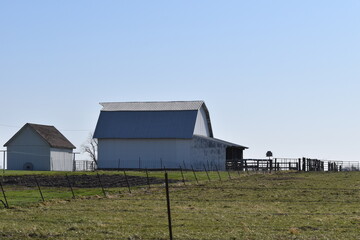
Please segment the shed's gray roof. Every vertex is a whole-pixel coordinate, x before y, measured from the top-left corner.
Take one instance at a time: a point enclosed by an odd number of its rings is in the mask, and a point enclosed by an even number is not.
[[[75,149],[76,147],[63,135],[53,126],[43,125],[28,123],[27,123],[6,143],[3,145],[6,146],[23,131],[26,127],[30,127],[32,129],[44,139],[50,146],[50,147],[57,148]]]
[[[174,111],[195,110],[199,110],[204,103],[204,101],[171,101],[167,102],[162,102],[104,102],[100,103],[103,107],[102,111]]]
[[[188,139],[192,138],[198,111],[196,110],[189,110],[187,111],[109,111],[101,111],[94,134],[94,138],[105,139],[114,139],[118,138],[125,139],[152,139],[173,138]]]

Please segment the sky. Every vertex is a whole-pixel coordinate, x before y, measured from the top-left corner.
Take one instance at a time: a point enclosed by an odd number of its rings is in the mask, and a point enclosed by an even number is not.
[[[244,153],[244,158],[264,158],[267,151],[272,150],[274,157],[294,158],[305,157],[332,160],[359,160],[360,126],[360,1],[302,0],[247,1],[177,0],[172,1],[122,0],[76,0],[49,1],[45,0],[0,0],[0,149],[26,123],[54,125],[76,146],[78,152],[90,132],[94,131],[101,107],[98,102],[204,100],[209,110],[215,137],[249,147]],[[77,158],[86,159],[87,155],[81,154]]]

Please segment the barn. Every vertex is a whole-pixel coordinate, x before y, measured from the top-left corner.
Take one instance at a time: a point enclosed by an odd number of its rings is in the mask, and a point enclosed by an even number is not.
[[[49,171],[72,171],[74,166],[73,161],[73,150],[75,146],[53,126],[35,124],[27,123],[7,142],[3,145],[7,148],[7,169],[12,170],[26,170]]]
[[[173,101],[171,102],[110,102],[100,103],[103,107],[100,113],[94,134],[94,138],[98,139],[98,169],[115,169],[119,168],[130,169],[144,169],[177,168],[181,167],[188,169],[193,168],[198,170],[209,169],[225,170],[228,162],[232,162],[243,158],[243,152],[247,147],[214,138],[209,112],[204,101]]]

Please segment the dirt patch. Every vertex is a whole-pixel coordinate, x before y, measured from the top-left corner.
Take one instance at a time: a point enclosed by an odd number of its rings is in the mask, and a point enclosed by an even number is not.
[[[124,175],[112,175],[102,174],[98,176],[96,175],[88,175],[72,175],[68,176],[70,182],[73,187],[78,188],[96,188],[100,187],[100,180],[104,187],[108,188],[113,187],[127,187],[126,179]],[[40,186],[49,187],[68,187],[69,183],[66,176],[57,175],[53,176],[26,175],[25,175],[20,176],[4,176],[3,181],[3,185],[16,185],[20,186],[33,187],[37,186],[36,183],[36,179]],[[139,186],[148,184],[146,177],[132,176],[127,176],[128,181],[131,186]],[[164,179],[149,177],[150,184],[160,184],[164,183]],[[178,182],[173,180],[169,180],[169,182]]]

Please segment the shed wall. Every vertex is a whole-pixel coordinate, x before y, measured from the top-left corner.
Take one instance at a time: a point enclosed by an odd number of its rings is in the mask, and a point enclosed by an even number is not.
[[[50,148],[48,144],[37,134],[33,130],[28,127],[23,130],[15,139],[8,144],[7,149],[7,169],[12,170],[23,170],[26,163],[32,163],[33,167],[33,170],[37,170],[41,171],[50,170],[50,161],[49,163],[50,155]]]
[[[74,166],[73,157],[73,152],[71,149],[67,149],[51,148],[50,153],[51,161],[50,159],[51,170],[56,171],[73,171]]]

